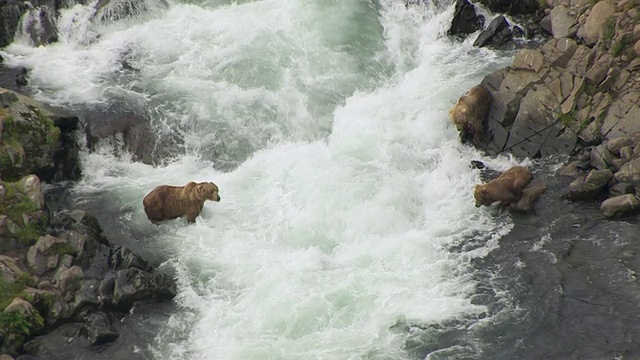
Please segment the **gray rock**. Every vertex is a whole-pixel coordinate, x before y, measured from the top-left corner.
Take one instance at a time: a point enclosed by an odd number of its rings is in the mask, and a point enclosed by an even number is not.
[[[586,22],[583,27],[579,29],[578,36],[582,37],[587,45],[594,45],[599,40],[603,38],[606,27],[613,16],[615,12],[615,6],[605,1],[600,1],[592,7]]]
[[[537,50],[527,49],[522,49],[516,56],[513,62],[512,68],[515,70],[523,70],[532,71],[537,73],[542,69],[545,64],[545,57],[541,52]]]
[[[27,260],[29,267],[33,270],[36,275],[43,275],[48,271],[54,269],[57,265],[59,255],[51,253],[51,249],[57,244],[65,244],[66,241],[50,235],[46,235],[41,237],[40,237],[35,245],[29,248],[27,255]]]
[[[612,126],[607,134],[606,134],[608,138],[630,135],[639,131],[640,131],[640,121],[637,120],[640,119],[640,106],[636,104],[631,107],[628,112],[618,119],[618,121]],[[637,96],[637,93],[634,94]]]
[[[473,44],[473,46],[480,47],[485,47],[500,48],[509,43],[513,38],[513,33],[509,24],[504,16],[500,15],[493,19],[487,28],[481,32]]]
[[[0,279],[6,282],[12,282],[27,271],[19,258],[15,258],[3,255],[0,255]]]
[[[619,153],[620,158],[625,162],[625,163],[631,159],[633,155],[634,155],[632,146],[628,145],[630,146],[624,146],[620,148]]]
[[[541,86],[532,88],[522,100],[514,122],[511,129],[505,149],[507,151],[511,151],[515,156],[536,157],[547,139],[558,134],[560,130],[555,126],[556,121],[549,118],[549,113],[559,113],[559,104],[554,94],[547,87]]]
[[[613,61],[613,57],[607,54],[606,54],[597,59],[597,60],[593,66],[588,70],[585,76],[592,84],[597,85],[601,83],[605,78],[608,72],[611,68]]]
[[[612,197],[628,194],[636,194],[636,188],[633,184],[625,183],[616,183],[616,184],[610,187],[610,193]]]
[[[609,170],[592,170],[585,179],[579,178],[570,184],[568,192],[565,196],[570,200],[590,200],[594,199],[601,193],[603,189],[613,177],[613,173]]]
[[[82,328],[80,334],[88,338],[92,346],[103,345],[112,342],[118,338],[119,336],[118,332],[114,329],[108,315],[102,312],[97,312],[88,316],[86,321]]]
[[[607,169],[613,164],[614,156],[611,152],[609,152],[605,146],[601,144],[593,148],[590,153],[590,162],[591,166],[597,169],[602,170]]]
[[[566,65],[566,69],[574,74],[578,76],[585,76],[587,71],[592,65],[596,54],[595,50],[593,50],[583,45],[579,45],[575,51],[573,55]]]
[[[89,313],[96,310],[99,307],[100,303],[98,296],[98,289],[100,284],[100,280],[90,279],[80,281],[80,287],[76,293],[74,301],[71,307],[72,316],[76,317],[80,317],[80,315]]]
[[[622,136],[615,138],[611,138],[607,141],[606,141],[604,145],[608,151],[615,155],[619,155],[621,147],[627,147],[632,144],[632,140],[630,136]]]
[[[455,5],[454,14],[451,24],[451,26],[447,32],[447,35],[462,38],[483,28],[484,22],[484,17],[476,14],[475,7],[467,0],[457,0]]]
[[[115,282],[113,299],[117,308],[124,310],[128,309],[137,301],[145,299],[165,299],[174,297],[176,293],[176,289],[175,284],[168,275],[159,273],[152,274],[137,268],[130,268],[118,271]]]
[[[27,288],[22,291],[28,301],[43,315],[46,326],[53,326],[68,316],[68,307],[67,305],[60,295],[57,289],[46,290],[40,289]]]
[[[626,194],[607,199],[602,203],[600,208],[603,214],[608,218],[617,217],[633,212],[635,212],[640,209],[640,200],[637,196],[630,194]]]
[[[44,328],[44,324],[41,316],[37,310],[28,302],[20,298],[16,298],[4,309],[4,313],[10,313],[15,312],[19,313],[25,317],[29,324],[28,326],[31,334],[36,334],[41,333]]]
[[[44,196],[42,191],[40,179],[35,175],[29,175],[22,178],[19,182],[20,187],[24,190],[26,195],[33,203],[37,204],[39,209],[42,210],[44,209]]]
[[[578,44],[575,40],[567,38],[563,38],[559,39],[551,39],[541,47],[541,51],[544,55],[546,60],[550,62],[554,66],[561,68],[566,67],[578,48]]]
[[[617,125],[619,130],[618,123],[628,114],[637,101],[637,93],[632,93],[630,94],[626,94],[620,98],[615,99],[608,108],[604,120],[601,130],[601,132],[604,137],[611,138],[628,135],[631,133],[629,129],[622,132],[618,130],[610,135],[609,134]]]
[[[615,174],[615,178],[617,182],[624,183],[630,183],[636,186],[640,186],[640,158],[636,158],[628,162],[621,166],[619,170]]]
[[[578,170],[577,164],[579,163],[578,159],[567,164],[558,171],[558,174],[562,176],[576,177],[579,173],[579,168]]]
[[[553,8],[550,13],[552,32],[554,38],[565,38],[571,36],[575,33],[577,21],[574,17],[570,15],[568,10],[565,5],[561,5]]]
[[[57,276],[53,276],[60,288],[64,292],[72,292],[78,289],[80,281],[84,278],[84,273],[81,267],[76,265],[62,271]]]

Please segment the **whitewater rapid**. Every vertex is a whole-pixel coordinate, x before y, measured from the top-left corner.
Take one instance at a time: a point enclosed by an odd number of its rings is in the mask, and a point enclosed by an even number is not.
[[[63,11],[59,20],[60,43],[34,48],[23,37],[2,51],[8,65],[28,67],[31,85],[40,101],[75,107],[120,101],[143,108],[158,134],[172,133],[181,139],[181,151],[158,167],[135,162],[125,155],[116,157],[107,145],[95,152],[82,152],[83,179],[73,188],[77,204],[91,208],[92,202],[107,206],[116,223],[149,248],[165,255],[179,282],[178,309],[148,346],[157,359],[405,359],[407,333],[391,329],[398,322],[431,324],[453,319],[482,317],[486,309],[471,302],[475,287],[470,259],[486,254],[511,227],[508,219],[474,207],[472,191],[479,178],[469,161],[482,158],[498,169],[511,165],[510,159],[485,159],[475,150],[460,143],[446,113],[458,97],[488,73],[507,64],[511,57],[450,40],[444,34],[453,15],[453,4],[405,8],[404,1],[313,1],[275,0],[231,2],[212,1],[160,4],[137,16],[114,22],[93,22],[92,4]],[[159,184],[182,185],[189,181],[213,181],[220,187],[221,203],[208,203],[193,226],[180,219],[155,226],[146,220],[140,199]],[[487,241],[469,251],[450,251],[452,247],[481,233]],[[137,71],[124,74],[120,63],[123,57]]]

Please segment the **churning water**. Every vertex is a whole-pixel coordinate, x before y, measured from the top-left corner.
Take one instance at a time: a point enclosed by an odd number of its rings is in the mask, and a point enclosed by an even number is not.
[[[453,2],[405,8],[404,0],[271,0],[253,1],[187,0],[168,3],[139,2],[127,8],[133,16],[113,16],[119,2],[95,15],[92,4],[63,11],[58,20],[60,42],[35,48],[22,38],[3,51],[7,64],[30,68],[30,84],[41,101],[75,107],[117,102],[145,111],[158,135],[177,139],[175,155],[157,167],[134,162],[126,156],[114,156],[108,147],[83,155],[84,179],[73,189],[78,202],[108,204],[119,225],[145,241],[145,246],[166,255],[179,281],[178,308],[149,346],[157,359],[406,359],[408,331],[397,331],[397,324],[434,324],[455,319],[484,317],[485,309],[471,301],[475,286],[470,259],[486,254],[511,227],[508,218],[496,217],[474,207],[472,189],[479,176],[468,164],[482,155],[460,143],[446,113],[458,97],[490,72],[509,63],[510,57],[454,41],[444,36],[453,14]],[[147,222],[140,199],[155,186],[207,180],[220,185],[221,203],[208,202],[194,226],[182,219],[156,226]],[[479,234],[486,240],[469,250],[450,250]],[[509,162],[493,159],[495,167],[506,167]]]

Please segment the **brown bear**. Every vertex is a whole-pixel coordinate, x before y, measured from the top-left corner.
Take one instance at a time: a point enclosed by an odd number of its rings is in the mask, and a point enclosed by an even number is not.
[[[454,107],[450,109],[449,114],[452,121],[455,125],[460,134],[461,139],[465,142],[471,139],[474,144],[479,144],[484,136],[483,125],[483,120],[489,110],[493,98],[490,92],[482,85],[477,85],[472,88],[462,96],[458,100]]]
[[[503,172],[499,177],[484,184],[476,185],[474,192],[475,206],[479,207],[483,205],[488,206],[497,201],[503,206],[507,207],[518,202],[522,196],[523,189],[532,181],[532,174],[528,168],[521,166],[514,166]]]
[[[190,182],[184,186],[172,186],[166,185],[158,186],[146,195],[143,200],[144,209],[150,221],[154,223],[164,220],[174,219],[186,215],[188,223],[194,223],[196,217],[201,213],[205,200],[220,201],[220,197],[218,193],[219,189],[213,182],[202,182],[200,183]]]
[[[527,186],[522,192],[522,196],[517,203],[511,205],[509,209],[522,212],[528,212],[532,210],[533,203],[537,201],[540,196],[547,190],[547,186],[541,183],[534,184],[532,183]]]

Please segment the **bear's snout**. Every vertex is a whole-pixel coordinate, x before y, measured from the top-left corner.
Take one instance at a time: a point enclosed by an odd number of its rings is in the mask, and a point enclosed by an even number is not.
[[[217,202],[219,202],[221,200],[221,196],[220,198],[219,194],[216,194],[216,196],[214,200]]]

